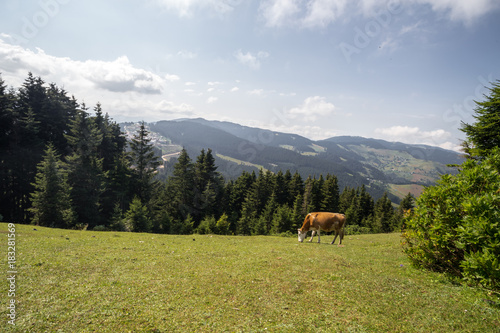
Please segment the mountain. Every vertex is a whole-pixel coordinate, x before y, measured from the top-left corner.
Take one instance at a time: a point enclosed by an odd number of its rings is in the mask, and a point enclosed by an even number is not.
[[[436,147],[421,145],[414,145],[360,137],[342,136],[316,141],[297,135],[244,126],[228,122],[212,121],[198,118],[158,122],[149,124],[150,131],[155,138],[154,142],[163,152],[165,161],[185,147],[192,159],[196,158],[202,149],[212,149],[215,156],[219,172],[229,179],[237,178],[243,170],[257,172],[261,168],[275,172],[280,170],[300,173],[305,180],[309,175],[317,177],[330,173],[337,176],[341,191],[345,186],[356,187],[364,184],[369,192],[377,199],[387,190],[390,194],[392,200],[397,201],[409,192],[419,195],[424,186],[432,185],[443,173],[456,173],[456,169],[447,166],[447,164],[462,164],[462,159],[458,153]]]

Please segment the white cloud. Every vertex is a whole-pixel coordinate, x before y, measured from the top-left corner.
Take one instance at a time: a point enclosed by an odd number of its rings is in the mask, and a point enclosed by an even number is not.
[[[500,2],[496,0],[414,0],[403,1],[357,0],[352,1],[342,0],[262,0],[259,8],[260,14],[266,26],[275,28],[291,26],[301,28],[324,28],[342,17],[347,19],[359,14],[372,18],[382,11],[394,15],[411,7],[422,6],[430,6],[433,11],[444,14],[451,20],[464,22],[468,25],[487,13],[500,7]]]
[[[347,0],[314,0],[307,3],[307,13],[304,18],[302,22],[303,26],[308,28],[323,27],[327,26],[341,15],[342,15],[344,11],[347,4]]]
[[[216,97],[211,96],[211,97],[208,98],[206,102],[207,104],[211,104],[216,102],[217,100],[218,102],[218,98]]]
[[[193,116],[195,115],[193,106],[186,103],[176,103],[172,101],[163,100],[157,101],[145,100],[141,98],[133,98],[125,99],[119,98],[103,104],[103,109],[120,110],[116,114],[120,121],[133,121],[146,119],[150,121],[170,119]]]
[[[421,144],[437,146],[447,149],[457,150],[461,147],[451,142],[452,138],[452,134],[442,129],[439,129],[431,131],[422,131],[419,127],[401,126],[393,126],[388,128],[377,128],[374,132],[377,137],[390,141],[395,141],[413,144]]]
[[[335,106],[331,103],[326,101],[326,97],[314,96],[306,98],[302,105],[291,109],[286,112],[290,118],[295,118],[298,116],[302,117],[305,121],[314,121],[318,119],[318,117],[324,117],[333,114],[335,110]]]
[[[154,0],[157,4],[169,10],[173,10],[177,11],[179,16],[184,17],[191,17],[195,10],[204,10],[208,9],[216,13],[220,14],[224,14],[232,12],[236,6],[240,4],[241,2],[237,0]]]
[[[463,21],[468,24],[470,24],[477,19],[487,13],[495,9],[500,7],[500,3],[496,0],[473,0],[475,1],[467,0],[413,0],[416,2],[422,4],[430,5],[434,11],[442,12],[446,12],[451,20],[458,21]]]
[[[248,94],[258,96],[262,96],[264,93],[264,89],[254,89],[249,91],[248,90]]]
[[[237,86],[233,87],[230,91],[231,92],[235,92],[239,91],[239,88]]]
[[[53,81],[65,82],[69,85],[78,85],[88,87],[92,85],[98,88],[113,92],[136,92],[148,94],[160,94],[166,78],[170,81],[178,79],[176,75],[168,75],[163,78],[158,75],[146,70],[134,67],[126,56],[122,56],[113,61],[88,60],[84,61],[77,61],[64,57],[57,57],[46,54],[43,50],[37,48],[36,52],[6,43],[0,39],[0,60],[3,70],[14,74],[19,73],[25,73],[29,71]]]
[[[185,59],[195,59],[197,56],[197,54],[193,52],[185,50],[181,50],[176,54]]]
[[[172,82],[180,80],[180,77],[176,75],[172,74],[165,74],[164,77],[166,80]]]
[[[237,51],[236,51],[234,55],[238,61],[239,62],[244,65],[247,66],[252,69],[255,70],[259,69],[261,65],[261,60],[265,59],[265,58],[269,57],[269,53],[268,53],[264,51],[260,51],[256,54],[255,55],[249,52],[245,53],[243,53],[241,49]]]
[[[301,10],[300,6],[301,0],[263,0],[259,8],[264,19],[266,25],[270,27],[279,27],[290,24],[294,21],[294,16],[298,14]]]

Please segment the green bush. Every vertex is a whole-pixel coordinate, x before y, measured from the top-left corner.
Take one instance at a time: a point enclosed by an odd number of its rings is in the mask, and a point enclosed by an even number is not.
[[[200,223],[196,231],[199,234],[214,234],[216,233],[217,225],[216,219],[212,216],[203,219]]]
[[[405,219],[406,228],[403,233],[403,247],[410,260],[417,266],[462,277],[468,282],[480,284],[487,288],[498,290],[500,286],[500,202],[500,149],[495,149],[490,155],[481,161],[469,160],[462,165],[460,172],[456,176],[444,175],[436,186],[426,188],[423,194],[418,198],[416,207],[413,213]]]
[[[371,228],[367,227],[362,227],[358,225],[349,225],[345,226],[345,232],[344,230],[345,235],[353,235],[368,234],[372,233]]]

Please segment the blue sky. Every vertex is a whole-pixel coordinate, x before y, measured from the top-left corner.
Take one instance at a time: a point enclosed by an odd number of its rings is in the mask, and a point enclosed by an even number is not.
[[[106,1],[45,0],[3,0],[0,4],[0,73],[7,84],[19,88],[29,71],[48,82],[54,82],[91,108],[98,102],[115,121],[152,121],[194,117],[228,121],[302,135],[316,140],[339,135],[353,135],[413,143],[421,143],[456,149],[464,134],[458,130],[461,121],[472,122],[473,100],[481,100],[491,82],[500,79],[500,2],[496,0],[430,0],[388,1],[366,0],[113,0]]]

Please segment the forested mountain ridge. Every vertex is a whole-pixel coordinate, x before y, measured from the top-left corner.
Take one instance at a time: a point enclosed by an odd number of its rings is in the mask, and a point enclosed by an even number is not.
[[[311,140],[296,134],[290,134],[250,127],[228,122],[210,121],[200,118],[169,121],[161,121],[149,124],[151,131],[166,138],[179,149],[183,146],[190,154],[195,155],[202,149],[213,149],[219,170],[228,179],[237,178],[242,171],[257,171],[260,167],[273,172],[289,170],[293,173],[297,171],[303,177],[335,174],[339,181],[340,188],[347,186],[354,187],[365,185],[370,193],[379,198],[387,190],[393,199],[404,197],[409,192],[418,195],[423,187],[434,184],[441,174],[457,172],[454,168],[449,168],[448,164],[462,164],[462,158],[458,153],[432,146],[407,144],[359,137],[342,136],[316,141]]]

